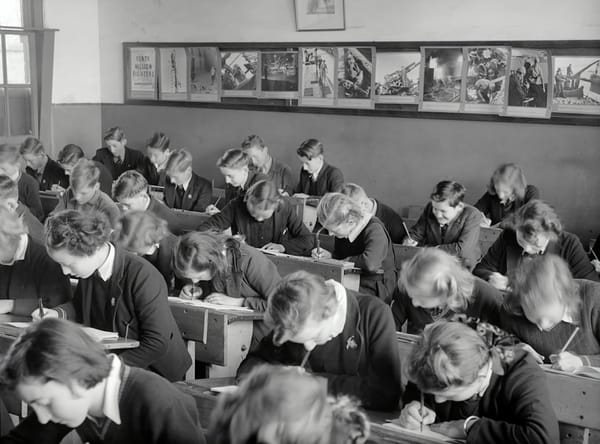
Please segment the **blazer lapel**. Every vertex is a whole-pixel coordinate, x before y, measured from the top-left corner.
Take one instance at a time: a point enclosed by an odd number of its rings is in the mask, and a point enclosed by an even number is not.
[[[182,206],[184,210],[188,210],[192,208],[192,204],[198,191],[197,180],[197,176],[193,173],[191,179],[183,198]]]
[[[360,317],[358,302],[355,297],[351,295],[347,292],[347,307],[346,322],[341,337],[342,342],[340,345],[344,348],[343,359],[344,369],[347,375],[354,375],[358,374],[360,363],[360,358],[363,345],[363,339],[359,329]]]

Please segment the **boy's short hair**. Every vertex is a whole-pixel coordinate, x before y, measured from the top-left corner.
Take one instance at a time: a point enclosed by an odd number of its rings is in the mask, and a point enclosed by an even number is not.
[[[368,196],[364,189],[360,186],[356,184],[352,183],[345,183],[340,190],[340,193],[345,195],[357,202],[368,198]]]
[[[148,183],[142,174],[134,170],[129,170],[122,173],[117,179],[113,185],[112,191],[113,197],[116,201],[132,198],[144,193],[148,193]]]
[[[50,216],[45,223],[45,243],[47,248],[51,250],[65,249],[71,254],[78,256],[91,256],[111,238],[112,226],[108,218],[103,212],[95,211],[64,210]]]
[[[562,232],[562,225],[558,216],[553,208],[548,204],[541,200],[536,199],[530,201],[518,209],[512,216],[512,223],[515,230],[527,241],[532,241],[540,233],[544,232],[556,236]]]
[[[170,140],[168,136],[161,132],[155,132],[150,139],[146,143],[147,148],[159,149],[159,150],[164,152],[168,149],[170,144]]]
[[[356,221],[361,220],[364,215],[362,208],[355,200],[341,193],[333,192],[324,195],[320,201],[317,208],[317,218],[322,226],[333,228],[338,226],[352,219]]]
[[[242,141],[241,146],[242,149],[245,150],[255,147],[259,148],[259,149],[263,150],[266,146],[262,138],[257,135],[251,135]]]
[[[438,202],[448,201],[449,206],[455,207],[463,201],[466,193],[466,188],[458,182],[450,180],[446,180],[438,183],[434,188],[430,197],[433,201]]]
[[[70,165],[75,163],[84,157],[84,153],[81,147],[77,145],[73,144],[66,144],[60,151],[57,156],[57,161],[59,164]]]
[[[323,144],[316,139],[312,138],[304,141],[299,147],[296,152],[298,156],[306,158],[310,160],[317,156],[322,155],[324,151]]]
[[[0,201],[3,201],[7,199],[13,198],[18,198],[18,184],[9,177],[0,173]]]
[[[244,199],[249,206],[256,210],[263,211],[269,210],[277,206],[281,201],[281,196],[277,187],[273,182],[264,180],[263,181],[259,181],[252,185],[247,191]]]
[[[0,164],[16,164],[23,165],[23,160],[18,147],[14,145],[8,144],[0,144]]]
[[[109,375],[110,369],[110,364],[105,352],[100,344],[92,338],[79,326],[69,321],[52,318],[47,318],[34,323],[25,330],[13,343],[4,357],[0,366],[0,384],[7,389],[15,389],[19,384],[34,380],[43,383],[54,381],[71,388],[74,381],[87,389],[94,387]]]
[[[496,188],[499,183],[505,183],[511,186],[516,197],[523,199],[525,195],[527,184],[525,176],[521,168],[516,163],[506,163],[499,166],[494,172],[490,180],[488,187],[488,192],[492,195],[496,195],[497,191]]]
[[[69,180],[70,180],[70,185],[73,189],[80,190],[84,188],[91,188],[98,184],[99,184],[100,170],[94,161],[82,158],[76,163],[71,172]]]
[[[228,150],[218,159],[217,164],[218,167],[223,168],[240,169],[246,167],[250,165],[250,159],[248,155],[241,149],[234,148]]]
[[[169,232],[167,226],[167,222],[150,212],[142,211],[129,211],[121,217],[119,226],[118,235],[116,239],[116,243],[129,251],[140,253],[149,247],[160,242]]]
[[[454,386],[465,386],[474,382],[483,366],[491,359],[491,352],[481,336],[472,328],[459,322],[438,321],[427,325],[413,348],[409,358],[408,375],[410,380],[416,384],[419,389],[425,392],[442,391]]]
[[[125,137],[125,135],[123,131],[120,127],[117,126],[107,129],[104,134],[103,139],[105,142],[113,140],[118,142],[122,141]]]
[[[183,172],[192,166],[193,159],[191,154],[188,150],[184,149],[180,149],[174,151],[169,157],[165,169],[167,173],[172,172]]]
[[[37,138],[33,137],[27,137],[21,145],[20,148],[20,153],[23,155],[30,154],[37,155],[45,152],[43,144]]]
[[[303,271],[297,271],[282,278],[269,297],[265,317],[265,323],[273,328],[273,342],[277,345],[283,344],[303,327],[309,317],[316,319],[324,319],[330,311],[329,309],[337,303],[335,289],[327,285],[323,277]]]

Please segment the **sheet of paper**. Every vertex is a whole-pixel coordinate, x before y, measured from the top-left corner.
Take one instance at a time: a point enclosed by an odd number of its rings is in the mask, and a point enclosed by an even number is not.
[[[424,437],[431,438],[439,442],[448,443],[454,443],[459,444],[464,443],[467,441],[458,439],[450,438],[446,436],[439,433],[434,432],[430,430],[423,430],[422,432],[418,430],[413,430],[407,429],[394,423],[388,422],[382,425],[384,428],[397,431],[405,435]]]
[[[210,390],[211,392],[220,393],[228,393],[236,391],[239,387],[235,385],[229,385],[227,386],[212,387]]]
[[[7,322],[4,324],[9,325],[18,328],[26,328],[32,324],[32,322]]]
[[[213,309],[219,311],[237,311],[242,312],[251,313],[254,311],[246,307],[241,307],[222,305],[209,303],[201,300],[190,300],[182,299],[178,297],[168,297],[169,302],[179,303],[192,306]]]
[[[90,327],[83,327],[83,330],[90,336],[97,341],[101,342],[105,340],[118,339],[118,333],[116,332],[105,331]]]

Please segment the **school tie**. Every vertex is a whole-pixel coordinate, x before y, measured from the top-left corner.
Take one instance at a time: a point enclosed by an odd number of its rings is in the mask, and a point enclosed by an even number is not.
[[[114,156],[113,159],[114,164],[118,167],[121,166],[122,162],[122,159],[118,156]]]
[[[444,240],[447,232],[448,226],[446,223],[445,225],[441,225],[440,228],[442,243]]]
[[[176,189],[177,199],[177,206],[181,207],[183,204],[184,197],[185,193],[183,186],[179,185],[178,185]]]

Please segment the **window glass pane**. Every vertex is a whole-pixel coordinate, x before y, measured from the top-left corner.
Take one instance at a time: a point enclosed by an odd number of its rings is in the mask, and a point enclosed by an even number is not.
[[[6,26],[23,27],[22,8],[22,4],[21,0],[0,0],[0,26]]]
[[[6,102],[5,89],[1,88],[0,88],[0,137],[5,137],[7,136],[6,131],[7,124],[6,119],[7,118],[5,110]]]
[[[10,84],[30,84],[29,67],[29,37],[26,35],[20,35],[8,34],[5,36],[6,46],[7,82]]]
[[[31,88],[12,88],[7,90],[8,92],[8,101],[10,120],[10,136],[23,135],[32,134],[31,103]]]

